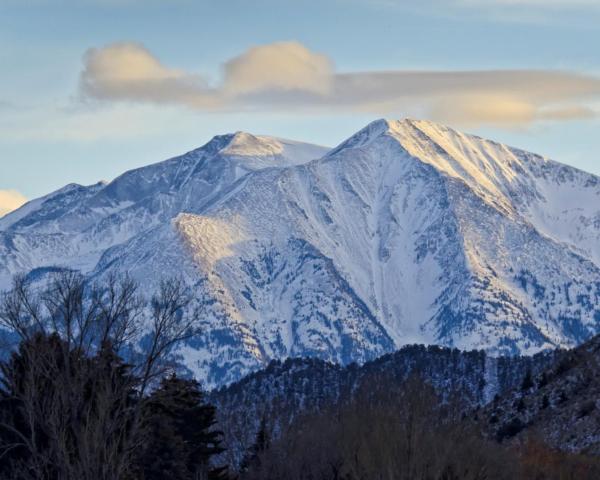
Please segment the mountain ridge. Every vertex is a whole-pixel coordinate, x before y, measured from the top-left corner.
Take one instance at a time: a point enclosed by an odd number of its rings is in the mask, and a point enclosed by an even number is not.
[[[305,355],[344,364],[370,360],[410,343],[439,344],[463,349],[482,348],[494,354],[534,353],[548,348],[574,346],[600,331],[600,201],[600,178],[530,153],[429,122],[376,120],[331,150],[291,141],[239,132],[216,137],[204,146],[167,161],[129,171],[106,185],[72,188],[29,206],[0,219],[0,287],[6,287],[12,274],[35,270],[38,277],[58,265],[82,270],[90,279],[100,280],[115,272],[129,272],[149,289],[163,276],[182,276],[203,313],[204,338],[186,344],[178,353],[182,365],[212,385],[228,383],[274,359]]]

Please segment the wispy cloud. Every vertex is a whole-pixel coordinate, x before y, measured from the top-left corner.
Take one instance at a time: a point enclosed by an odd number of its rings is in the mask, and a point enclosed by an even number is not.
[[[541,120],[556,121],[594,116],[597,112],[589,107],[590,102],[600,97],[600,78],[573,72],[534,70],[460,71],[411,71],[403,70],[336,73],[333,61],[326,56],[312,51],[297,42],[279,42],[272,44],[254,47],[234,58],[224,62],[222,80],[216,85],[210,85],[202,76],[166,66],[141,44],[119,43],[88,51],[84,57],[84,68],[80,77],[81,95],[87,99],[180,105],[203,111],[285,111],[291,108],[304,112],[341,111],[368,112],[377,115],[403,114],[416,111],[434,120],[460,124],[488,124],[518,126]]]
[[[432,0],[423,5],[412,5],[411,8],[437,7],[435,8],[450,7],[455,7],[463,9],[473,8],[480,9],[508,8],[516,10],[530,9],[540,11],[546,10],[553,11],[558,9],[569,10],[578,9],[596,10],[600,9],[600,2],[597,0]],[[379,5],[396,6],[410,6],[403,0],[368,0],[377,2]],[[367,0],[355,0],[356,1],[362,1],[366,3]]]
[[[0,190],[0,217],[1,217],[23,205],[27,200],[22,194],[17,191],[13,190]]]
[[[0,99],[0,111],[3,111],[14,110],[18,107],[11,102],[3,100]]]
[[[546,8],[551,7],[572,8],[589,7],[597,8],[600,7],[600,2],[597,0],[453,0],[453,2],[459,4],[467,6],[488,6],[501,5],[521,7],[542,7]]]
[[[493,24],[498,22],[512,24],[543,25],[579,25],[589,27],[595,27],[600,14],[600,0],[429,0],[425,2],[407,2],[403,0],[336,0],[341,3],[350,2],[362,4],[366,7],[382,8],[405,11],[412,14],[416,13],[427,16],[455,19],[470,19]]]
[[[241,106],[251,104],[245,98],[264,93],[277,93],[301,92],[320,96],[329,93],[334,79],[333,67],[327,57],[310,51],[298,42],[279,42],[252,48],[241,55],[224,62],[224,79],[218,87],[210,87],[202,76],[167,67],[156,58],[142,45],[135,43],[117,43],[98,49],[89,49],[84,56],[84,68],[80,76],[80,89],[84,97],[105,100],[126,100],[144,102],[182,104],[196,109],[221,110],[234,105]]]

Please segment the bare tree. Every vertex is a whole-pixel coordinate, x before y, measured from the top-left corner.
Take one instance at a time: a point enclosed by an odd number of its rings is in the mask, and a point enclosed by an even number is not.
[[[416,377],[411,377],[397,389],[382,376],[381,380],[360,386],[354,397],[346,403],[337,405],[296,420],[259,458],[242,478],[253,480],[285,479],[290,480],[412,480],[416,479],[429,480],[507,480],[516,477],[515,465],[508,462],[509,452],[483,440],[477,432],[465,423],[457,422],[446,414],[432,387],[425,384]]]
[[[129,277],[109,277],[104,284],[88,284],[80,274],[63,271],[55,276],[42,291],[34,290],[24,276],[15,277],[12,289],[0,299],[0,325],[18,337],[21,346],[9,362],[3,365],[0,398],[5,407],[0,418],[1,437],[0,460],[18,449],[23,459],[10,467],[12,478],[27,479],[58,478],[68,480],[124,479],[131,475],[135,457],[144,443],[144,404],[148,389],[167,371],[169,354],[182,341],[196,334],[197,314],[190,311],[191,303],[180,280],[163,281],[156,294],[147,302],[140,294],[138,285]],[[124,354],[128,363],[123,363],[119,354]]]

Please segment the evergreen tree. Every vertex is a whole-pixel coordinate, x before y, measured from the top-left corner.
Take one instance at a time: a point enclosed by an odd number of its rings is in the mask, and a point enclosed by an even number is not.
[[[222,446],[222,432],[215,429],[215,407],[205,403],[198,382],[191,380],[185,380],[172,375],[162,381],[160,386],[149,398],[146,407],[148,445],[141,459],[141,469],[145,480],[170,478],[184,480],[208,479],[215,480],[227,478],[226,467],[216,468],[211,466],[211,459],[225,450]]]
[[[522,382],[521,389],[522,391],[526,391],[530,389],[534,386],[534,381],[533,383],[532,375],[530,370],[527,370]]]
[[[541,408],[544,409],[548,408],[550,405],[549,399],[547,395],[543,395],[542,399],[542,403]]]
[[[263,415],[259,428],[256,435],[254,444],[248,449],[240,465],[240,473],[246,473],[252,469],[257,468],[260,464],[260,455],[267,451],[270,446],[270,436],[268,432],[266,419]]]
[[[139,480],[146,469],[157,478],[189,479],[224,478],[225,469],[209,469],[209,459],[222,451],[220,432],[214,430],[215,408],[204,403],[197,383],[172,378],[165,380],[153,395],[147,395],[155,379],[164,376],[165,361],[176,344],[197,333],[197,317],[183,313],[189,300],[180,281],[165,281],[147,303],[138,295],[137,284],[127,277],[110,277],[105,284],[88,284],[81,275],[71,271],[58,273],[43,291],[33,290],[25,276],[15,277],[12,290],[0,295],[0,326],[20,339],[19,347],[8,360],[0,361],[0,478],[31,480]],[[148,340],[148,349],[128,358],[133,364],[126,364],[120,356],[142,332],[142,323]],[[142,321],[145,312],[149,312],[146,321]]]

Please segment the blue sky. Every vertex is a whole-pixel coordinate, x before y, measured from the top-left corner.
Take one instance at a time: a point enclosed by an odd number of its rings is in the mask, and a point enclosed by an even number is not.
[[[249,1],[211,0],[0,0],[0,209],[8,210],[24,199],[39,196],[70,182],[87,183],[110,179],[128,169],[161,160],[199,146],[216,134],[240,130],[335,145],[375,118],[422,117],[541,153],[600,175],[600,52],[600,0],[437,0],[417,2],[394,0]]]

